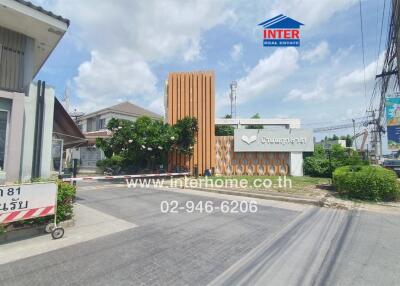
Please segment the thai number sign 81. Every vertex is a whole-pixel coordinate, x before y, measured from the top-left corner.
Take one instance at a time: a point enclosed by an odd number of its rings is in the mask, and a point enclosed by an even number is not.
[[[27,184],[4,186],[0,186],[0,224],[9,223],[15,221],[23,220],[55,214],[57,190],[57,185],[54,183],[38,183],[36,184]]]

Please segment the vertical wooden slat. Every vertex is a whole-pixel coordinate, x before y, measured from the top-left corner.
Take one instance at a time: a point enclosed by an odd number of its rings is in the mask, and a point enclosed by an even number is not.
[[[173,116],[172,107],[172,99],[173,101],[172,93],[173,85],[172,80],[172,76],[170,73],[168,76],[167,91],[167,96],[166,103],[168,111],[167,114],[167,122],[169,125],[172,121],[172,114]]]
[[[188,107],[189,113],[188,111],[189,116],[193,117],[193,111],[192,113],[193,107],[192,109],[193,103],[193,88],[192,77],[192,73],[189,73],[188,76],[188,82],[189,96],[189,100]],[[193,168],[193,157],[192,155],[189,161],[189,168],[192,172]]]
[[[211,158],[211,151],[210,153],[211,146],[210,141],[211,139],[209,131],[210,131],[210,111],[211,113],[210,104],[210,82],[211,78],[209,74],[207,72],[205,76],[206,78],[206,90],[205,95],[206,107],[207,107],[205,111],[205,122],[206,146],[204,155],[206,163],[207,168],[211,168],[210,160]]]
[[[193,75],[193,116],[196,118],[198,118],[198,109],[197,111],[198,105],[198,76],[195,72]],[[199,140],[198,137],[198,133],[196,136],[196,143],[194,147],[193,164],[198,167],[198,145]]]
[[[202,130],[203,142],[202,153],[203,169],[203,173],[206,168],[208,168],[206,158],[205,158],[207,142],[206,125],[206,116],[205,116],[207,111],[206,100],[206,96],[207,92],[206,87],[206,76],[203,72],[202,75],[202,90],[203,88],[202,97],[202,111],[201,115],[202,119]]]
[[[203,108],[202,97],[203,99],[203,80],[201,72],[197,75],[198,79],[198,143],[198,157],[199,173],[203,175],[203,162],[202,157],[203,151],[203,147],[202,120],[202,116],[201,116]]]
[[[211,158],[211,167],[215,167],[216,165],[216,150],[215,143],[216,145],[215,128],[215,74],[213,73],[211,74],[210,97],[210,117],[211,115],[210,122],[210,129],[211,141],[210,139],[211,144],[211,148],[210,152]]]

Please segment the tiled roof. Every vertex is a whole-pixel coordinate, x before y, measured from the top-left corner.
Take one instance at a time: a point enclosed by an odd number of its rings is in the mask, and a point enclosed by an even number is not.
[[[95,112],[87,114],[83,117],[90,117],[91,115],[109,112],[113,112],[132,115],[137,116],[147,116],[155,118],[162,118],[162,116],[158,114],[141,107],[127,101],[126,101],[110,107],[105,108]]]
[[[32,3],[28,1],[20,0],[13,0],[21,4],[36,10],[53,18],[56,19],[65,23],[69,26],[70,22],[71,21],[67,19],[62,17],[63,16],[56,15],[50,11],[46,10],[40,6],[37,6]]]

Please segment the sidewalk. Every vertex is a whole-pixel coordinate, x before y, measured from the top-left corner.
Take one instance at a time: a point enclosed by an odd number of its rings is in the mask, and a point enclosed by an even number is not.
[[[53,240],[50,234],[35,237],[0,245],[0,265],[25,258],[55,250],[65,247],[122,231],[136,227],[135,224],[119,219],[96,210],[80,204],[74,205],[75,219],[76,223],[74,227],[66,228],[64,238],[57,240]]]

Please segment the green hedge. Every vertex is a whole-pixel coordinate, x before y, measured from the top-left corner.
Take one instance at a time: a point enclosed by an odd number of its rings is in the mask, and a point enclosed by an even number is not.
[[[400,199],[400,191],[396,173],[390,170],[377,166],[344,166],[336,169],[333,174],[333,184],[335,188],[340,194],[350,198],[374,201],[388,201]]]

